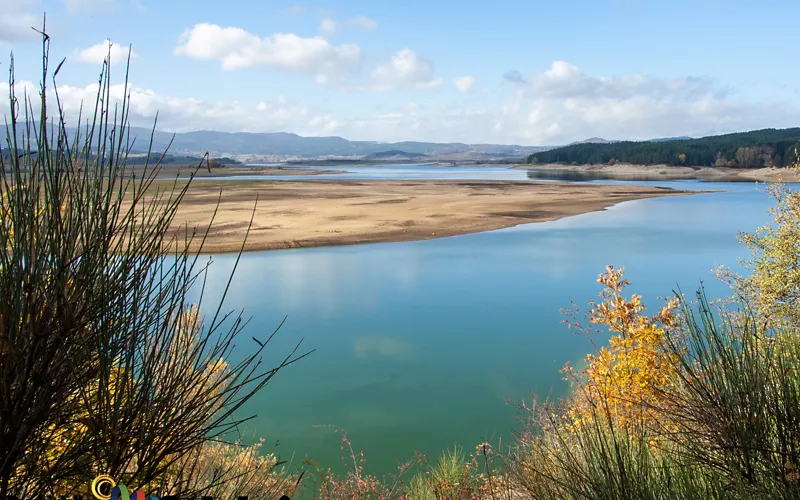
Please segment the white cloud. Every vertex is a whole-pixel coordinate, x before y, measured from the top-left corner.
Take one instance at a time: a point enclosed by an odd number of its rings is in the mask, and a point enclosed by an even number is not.
[[[73,14],[81,12],[96,12],[112,10],[116,3],[116,0],[62,0],[65,5],[66,10],[70,13]]]
[[[502,94],[494,95],[479,107],[467,107],[443,103],[437,108],[425,108],[423,112],[417,106],[398,103],[394,111],[368,116],[349,117],[340,135],[350,138],[385,141],[414,140],[449,142],[497,143],[531,145],[559,145],[596,136],[612,139],[645,140],[660,137],[687,135],[695,137],[770,127],[792,127],[800,120],[800,109],[778,101],[749,102],[740,100],[727,88],[707,79],[694,77],[662,79],[646,75],[593,76],[583,73],[579,68],[562,62],[557,62],[541,73],[525,76],[518,72],[510,72],[504,77],[512,86]],[[405,74],[398,70],[394,76]]]
[[[111,64],[116,65],[127,61],[129,54],[129,48],[121,45],[112,43],[109,50],[109,41],[105,41],[91,46],[85,49],[76,52],[76,56],[80,61],[92,64],[101,64],[110,56]],[[131,50],[130,55],[131,59],[138,57],[136,53]]]
[[[319,26],[319,30],[322,35],[327,36],[331,36],[337,32],[339,28],[338,24],[334,20],[327,18],[321,21]]]
[[[130,118],[132,126],[152,127],[157,113],[159,130],[178,132],[200,130],[271,132],[295,130],[306,135],[318,135],[335,126],[328,121],[311,127],[308,122],[313,111],[306,106],[288,102],[283,98],[266,99],[256,103],[248,103],[233,101],[206,101],[184,96],[169,96],[160,94],[151,89],[132,86],[128,88],[130,95]],[[69,123],[77,118],[82,106],[85,115],[86,106],[94,106],[98,85],[94,83],[83,87],[64,85],[58,87],[59,96]],[[28,81],[17,81],[16,90],[21,97],[23,89],[28,90],[28,95],[36,97],[38,85]],[[124,84],[113,84],[110,90],[113,105],[121,103],[125,90]],[[7,100],[0,100],[0,117],[7,117],[9,112]],[[8,84],[0,82],[0,95],[7,95]]]
[[[527,79],[515,72],[506,73],[506,80],[519,85],[532,97],[554,99],[565,98],[585,98],[598,99],[603,98],[618,99],[644,96],[661,98],[670,97],[699,97],[713,92],[719,95],[726,93],[726,89],[716,88],[710,80],[694,77],[665,80],[641,74],[632,74],[609,77],[601,77],[586,75],[579,68],[564,61],[555,61],[548,70]],[[512,73],[516,73],[514,78],[508,77]]]
[[[351,44],[333,45],[322,37],[304,38],[294,34],[276,34],[262,38],[237,27],[223,27],[212,24],[198,24],[182,34],[174,53],[202,60],[218,60],[223,70],[229,71],[257,66],[267,66],[300,73],[312,75],[327,83],[359,68],[362,60],[361,50],[357,45]]]
[[[430,60],[409,49],[402,49],[393,56],[389,64],[380,66],[373,70],[371,78],[376,90],[386,90],[410,88],[422,89],[435,87],[442,84],[442,80],[436,77],[433,65]]]
[[[31,11],[35,6],[34,0],[0,0],[0,43],[35,39],[38,35],[33,31],[32,27],[40,27],[42,22],[41,14],[36,14]]]
[[[335,119],[329,116],[325,115],[323,116],[316,116],[309,120],[308,125],[315,131],[309,135],[328,135],[342,129],[347,123]]]
[[[517,84],[472,106],[465,107],[455,98],[452,103],[398,100],[390,107],[375,111],[370,106],[356,107],[351,103],[314,107],[279,96],[251,96],[252,100],[226,98],[216,101],[164,95],[151,89],[131,87],[131,119],[133,125],[150,126],[159,111],[159,129],[171,131],[209,130],[263,132],[284,131],[313,136],[339,135],[354,140],[398,141],[405,140],[536,145],[557,145],[596,136],[612,139],[640,140],[679,135],[701,136],[770,127],[790,127],[800,121],[800,110],[783,102],[743,102],[713,83],[695,78],[664,80],[651,77],[602,77],[587,75],[568,66],[554,71],[549,70],[522,78],[527,84]],[[89,105],[94,102],[96,84],[83,87],[61,86],[59,91],[67,113],[75,119],[82,101]],[[30,82],[20,82],[18,92],[24,87],[35,97],[38,86]],[[118,101],[123,95],[122,85],[114,85],[111,96]],[[558,77],[565,90],[559,90],[548,78]],[[0,101],[0,115],[8,115],[7,102]],[[7,92],[6,85],[0,82],[0,96]],[[606,82],[598,87],[596,81]]]
[[[740,103],[720,101],[699,102],[676,109],[665,106],[648,106],[643,102],[633,102],[617,106],[601,102],[593,107],[569,109],[562,104],[533,102],[518,103],[510,101],[498,107],[466,108],[443,111],[386,113],[375,116],[363,116],[348,120],[347,125],[340,133],[343,137],[365,140],[393,141],[414,140],[426,141],[536,145],[560,145],[595,136],[617,139],[647,140],[652,138],[682,135],[701,136],[772,127],[791,127],[800,121],[800,109],[787,109],[782,103]]]
[[[611,139],[647,140],[656,137],[684,135],[701,136],[766,127],[790,126],[800,118],[799,111],[773,102],[751,103],[733,100],[729,89],[704,78],[690,77],[663,79],[641,74],[610,76],[594,76],[585,74],[578,67],[557,60],[544,72],[527,77],[516,71],[509,72],[503,77],[514,88],[514,98],[506,101],[496,118],[495,131],[498,135],[516,136],[522,144],[555,145],[595,136]]]
[[[464,93],[468,93],[474,85],[476,81],[474,77],[470,76],[464,76],[462,77],[458,77],[454,79],[454,85],[460,92]]]
[[[330,37],[347,28],[356,28],[368,31],[376,31],[378,27],[377,23],[371,19],[363,16],[359,16],[354,18],[349,19],[343,23],[339,23],[330,17],[323,18],[319,25],[319,32],[326,37]]]
[[[367,17],[363,16],[358,16],[347,21],[348,25],[361,28],[368,31],[375,31],[379,28],[377,22]]]

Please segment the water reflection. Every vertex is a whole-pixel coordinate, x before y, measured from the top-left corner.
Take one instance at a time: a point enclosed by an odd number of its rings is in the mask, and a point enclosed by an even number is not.
[[[527,169],[526,174],[528,179],[540,181],[544,180],[555,181],[580,182],[587,182],[608,180],[631,181],[654,181],[677,180],[688,180],[695,179],[694,176],[687,175],[683,177],[679,174],[648,174],[642,173],[621,175],[605,171],[575,171],[569,170]],[[736,182],[753,184],[754,180],[732,178],[729,182]],[[703,182],[716,182],[712,180],[696,179],[696,181]]]
[[[604,172],[583,172],[564,170],[546,170],[530,169],[526,171],[527,178],[533,180],[550,180],[574,182],[586,182],[600,180],[620,180],[643,181],[655,181],[664,180],[664,176],[658,175],[648,175],[644,174],[638,175],[628,175],[622,176]]]
[[[515,169],[504,166],[443,166],[429,165],[403,164],[398,165],[364,166],[345,167],[339,166],[307,167],[314,170],[320,169],[336,171],[340,173],[328,174],[304,175],[300,174],[290,175],[247,175],[208,177],[199,177],[194,180],[198,182],[220,180],[271,180],[275,181],[296,180],[466,180],[527,180],[525,169]],[[292,167],[293,170],[304,170],[304,167]]]

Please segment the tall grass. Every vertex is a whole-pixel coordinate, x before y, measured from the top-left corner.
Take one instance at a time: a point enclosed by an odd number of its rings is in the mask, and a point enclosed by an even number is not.
[[[800,456],[800,334],[794,325],[783,322],[772,326],[746,308],[734,314],[725,311],[716,315],[703,294],[699,293],[697,310],[685,309],[684,343],[669,348],[682,351],[679,390],[674,393],[669,417],[675,422],[674,440],[681,452],[680,459],[719,474],[728,485],[758,494],[800,495],[800,475],[796,470]]]
[[[283,367],[299,358],[296,347],[275,367],[265,367],[261,359],[274,332],[246,341],[240,335],[247,322],[241,313],[223,311],[223,303],[205,304],[202,298],[205,266],[188,247],[196,238],[201,248],[206,232],[189,227],[174,232],[176,211],[191,183],[161,190],[152,183],[161,171],[160,159],[134,171],[126,162],[135,140],[130,135],[128,93],[115,105],[111,93],[110,60],[106,60],[101,71],[97,96],[85,115],[75,117],[73,133],[58,96],[57,79],[64,60],[51,72],[49,57],[50,38],[42,28],[42,82],[37,96],[16,93],[13,55],[9,73],[9,105],[4,142],[0,149],[0,482],[0,497],[82,493],[95,475],[105,473],[130,486],[150,486],[155,494],[197,495],[213,485],[168,482],[168,474],[181,476],[177,468],[189,466],[184,458],[231,434],[245,419],[236,411]],[[204,321],[188,301],[189,289],[200,290],[199,308],[213,313]],[[232,366],[225,361],[236,344],[246,355]]]

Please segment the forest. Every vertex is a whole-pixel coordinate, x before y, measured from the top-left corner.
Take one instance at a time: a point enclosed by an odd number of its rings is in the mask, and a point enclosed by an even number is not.
[[[747,168],[780,167],[793,164],[797,157],[795,152],[800,146],[800,128],[768,129],[685,140],[658,142],[649,141],[637,142],[590,143],[576,144],[533,154],[527,157],[527,163],[536,164],[607,164],[624,163],[648,165],[662,164],[680,166],[732,167]]]

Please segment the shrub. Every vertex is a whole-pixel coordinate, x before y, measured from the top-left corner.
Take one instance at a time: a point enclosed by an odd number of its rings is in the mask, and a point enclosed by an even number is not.
[[[761,317],[771,321],[789,321],[800,326],[800,310],[797,306],[800,299],[800,221],[800,193],[786,185],[778,182],[770,185],[767,190],[775,201],[775,205],[771,210],[773,224],[761,227],[754,233],[744,233],[739,236],[750,252],[752,257],[742,262],[749,273],[743,276],[726,269],[719,270],[722,279],[732,285],[739,300],[744,301],[753,306]],[[791,167],[796,172],[800,172],[800,163],[796,159]]]
[[[365,470],[366,461],[363,450],[356,452],[346,432],[333,429],[341,435],[340,444],[340,449],[343,454],[342,459],[347,470],[344,474],[335,474],[329,469],[321,469],[317,467],[315,474],[319,481],[316,485],[313,481],[306,481],[306,487],[319,490],[312,493],[322,499],[338,500],[343,499],[362,499],[389,500],[403,498],[403,478],[413,467],[422,462],[424,458],[416,455],[413,459],[404,461],[398,466],[397,473],[387,478],[383,478],[368,474]]]
[[[590,356],[585,373],[573,376],[579,380],[579,388],[560,404],[526,407],[529,421],[505,461],[514,484],[537,498],[800,498],[800,472],[797,465],[800,442],[800,340],[797,329],[785,324],[773,325],[745,302],[736,310],[710,305],[701,288],[695,305],[680,297],[680,315],[671,315],[664,333],[653,346],[654,355],[641,358],[649,370],[655,366],[670,377],[649,377],[651,383],[641,386],[607,385],[618,376],[628,384],[641,374],[630,370],[632,359],[636,359],[637,346],[628,344],[617,356]],[[607,319],[639,310],[613,293],[604,293],[604,302],[594,309],[591,317]],[[628,325],[650,325],[649,319],[634,315]],[[604,281],[616,290],[616,274],[610,270]],[[626,334],[612,337],[611,344],[624,345]],[[610,322],[612,332],[618,323]]]
[[[203,267],[188,249],[193,238],[203,239],[205,234],[187,226],[178,234],[173,229],[176,210],[190,184],[163,188],[155,182],[160,172],[159,160],[135,171],[126,162],[133,140],[129,135],[127,94],[118,105],[112,104],[109,60],[104,64],[94,109],[70,131],[58,97],[56,81],[63,62],[51,73],[49,69],[49,37],[43,32],[43,69],[38,99],[16,95],[12,55],[5,147],[0,148],[0,362],[0,496],[86,493],[86,485],[100,472],[131,486],[168,484],[165,476],[187,457],[209,449],[210,442],[233,431],[243,419],[234,412],[267,383],[277,370],[297,358],[292,351],[276,368],[263,368],[261,358],[268,341],[255,341],[248,355],[233,366],[225,362],[245,323],[240,314],[222,312],[222,302],[213,307],[214,314],[205,323],[186,300],[190,288],[202,289]],[[255,461],[263,471],[271,463]]]
[[[676,360],[675,355],[667,349],[667,337],[665,329],[675,323],[674,312],[678,302],[674,299],[668,302],[656,316],[648,317],[643,314],[645,306],[639,295],[634,294],[628,299],[621,293],[630,284],[623,276],[623,269],[617,270],[608,265],[605,273],[599,276],[597,281],[606,287],[600,294],[602,300],[599,304],[592,302],[589,317],[591,323],[605,326],[612,335],[607,346],[599,348],[597,354],[586,356],[587,367],[581,377],[576,375],[569,364],[564,368],[577,394],[573,400],[570,412],[574,425],[580,425],[592,408],[603,407],[621,426],[629,421],[638,422],[645,418],[657,418],[661,399],[674,383]],[[569,323],[587,334],[592,335],[577,322]]]

